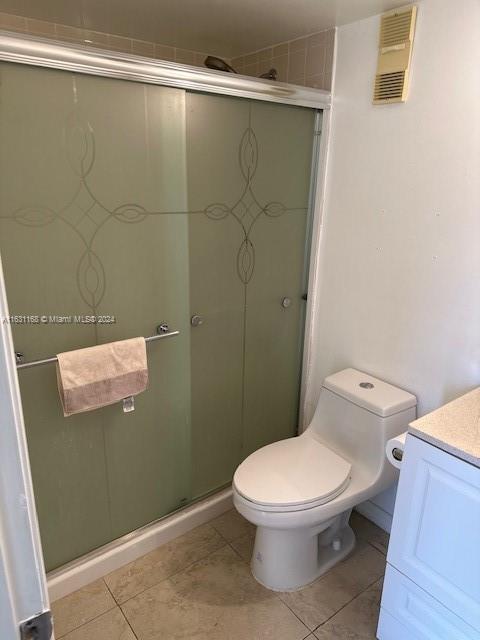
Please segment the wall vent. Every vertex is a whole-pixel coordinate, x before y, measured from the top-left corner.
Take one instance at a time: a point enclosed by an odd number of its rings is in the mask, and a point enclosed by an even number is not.
[[[377,69],[375,80],[373,100],[373,104],[384,104],[405,101],[408,93],[409,73],[415,27],[417,8],[414,4],[407,7],[396,9],[383,14],[381,20]]]

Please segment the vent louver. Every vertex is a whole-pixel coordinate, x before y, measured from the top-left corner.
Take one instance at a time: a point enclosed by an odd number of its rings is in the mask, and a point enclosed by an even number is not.
[[[373,104],[384,104],[396,102],[405,102],[408,91],[409,69],[411,58],[416,17],[417,7],[413,5],[403,8],[394,10],[384,14],[381,19],[378,60],[373,99]]]

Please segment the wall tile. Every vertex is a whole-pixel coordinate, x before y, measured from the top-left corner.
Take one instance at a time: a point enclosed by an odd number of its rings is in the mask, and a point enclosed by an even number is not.
[[[306,76],[306,80],[305,82],[306,86],[307,86],[319,89],[325,89],[325,76],[322,72],[321,74]]]
[[[231,63],[234,68],[241,67],[243,67],[245,64],[245,60],[244,56],[240,56],[231,59]]]
[[[257,61],[256,63],[245,65],[244,70],[244,74],[257,77],[259,74],[259,64]]]
[[[244,57],[244,62],[245,66],[252,65],[258,62],[259,58],[259,54],[256,52],[249,54]]]
[[[331,72],[333,68],[334,54],[334,43],[330,43],[332,44],[326,44],[325,57],[325,72]]]
[[[53,23],[35,19],[27,18],[26,21],[26,29],[29,33],[37,35],[50,36],[50,37],[55,36],[55,24]]]
[[[203,67],[204,66],[204,62],[208,54],[198,52],[194,52],[194,62],[195,66]]]
[[[288,80],[300,78],[305,78],[306,58],[306,49],[290,53],[289,58]]]
[[[272,67],[276,69],[278,73],[277,79],[282,82],[287,82],[288,74],[288,62],[289,58],[288,55],[280,55],[282,56],[274,57],[270,62]]]
[[[241,58],[233,59],[234,68],[248,75],[258,75],[268,70],[267,65],[275,67],[279,73],[279,80],[319,88],[331,89],[331,73],[333,65],[335,34],[335,29],[330,29],[309,36],[278,44],[270,48],[261,50],[250,54],[245,54],[244,58],[253,62],[256,54],[260,63],[257,67],[251,62],[248,68],[234,63]],[[272,56],[268,58],[271,50]]]
[[[295,40],[289,41],[288,45],[289,47],[289,53],[291,54],[294,52],[298,51],[302,51],[306,50],[307,38],[300,38]]]
[[[109,39],[107,34],[101,32],[86,30],[79,30],[82,35],[82,41],[85,43],[86,40],[90,40],[92,45],[92,46],[106,48],[109,46]]]
[[[320,45],[311,48],[307,50],[305,72],[306,76],[309,76],[319,74],[323,74],[325,70],[326,50],[325,45]]]
[[[327,40],[326,31],[323,31],[312,35],[307,38],[307,48],[315,47],[321,45],[325,45]]]
[[[195,63],[195,56],[194,52],[186,49],[176,48],[175,51],[175,61],[180,63],[192,65]]]
[[[328,46],[332,46],[333,48],[335,41],[335,29],[331,29],[324,32],[325,34],[325,44]]]
[[[72,41],[77,42],[82,42],[84,38],[83,37],[83,30],[78,28],[72,27],[67,25],[55,24],[55,34],[57,38],[64,40]],[[108,35],[107,40],[108,42]]]
[[[273,55],[272,50],[273,52],[272,48],[268,48],[258,52],[258,58],[259,62],[262,62],[271,59]]]
[[[288,55],[289,49],[288,42],[282,44],[280,44],[273,47],[273,50],[272,57],[276,57],[286,55]]]
[[[159,44],[155,44],[155,50],[154,54],[156,58],[169,61],[175,61],[175,51],[174,47]]]
[[[332,73],[331,71],[324,73],[324,89],[331,91],[332,87]]]
[[[0,28],[7,30],[19,31],[21,32],[26,31],[26,20],[24,17],[12,15],[4,13],[0,13]]]
[[[131,53],[132,49],[132,43],[131,39],[120,36],[109,34],[108,39],[109,47],[114,50],[122,52]]]
[[[154,43],[140,40],[132,39],[132,52],[135,54],[152,58],[155,56],[155,47]]]

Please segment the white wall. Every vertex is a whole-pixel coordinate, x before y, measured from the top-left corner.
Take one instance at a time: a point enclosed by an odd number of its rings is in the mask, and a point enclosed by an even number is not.
[[[373,106],[371,102],[373,81],[376,67],[379,16],[338,28],[333,117],[319,271],[312,392],[307,401],[309,415],[315,403],[322,378],[349,365],[392,382],[417,395],[421,415],[480,384],[480,3],[476,0],[423,0],[419,5],[410,94],[407,104]],[[392,511],[392,497],[382,497],[379,502],[386,511]]]

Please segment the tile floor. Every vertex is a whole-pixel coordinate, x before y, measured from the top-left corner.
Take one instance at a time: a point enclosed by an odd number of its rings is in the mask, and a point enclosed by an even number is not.
[[[305,589],[292,593],[273,593],[260,586],[251,575],[248,564],[253,546],[254,527],[232,510],[74,593],[52,603],[56,640],[307,640],[373,640],[375,636],[388,535],[357,513],[353,513],[351,522],[357,536],[357,546],[352,555]]]

